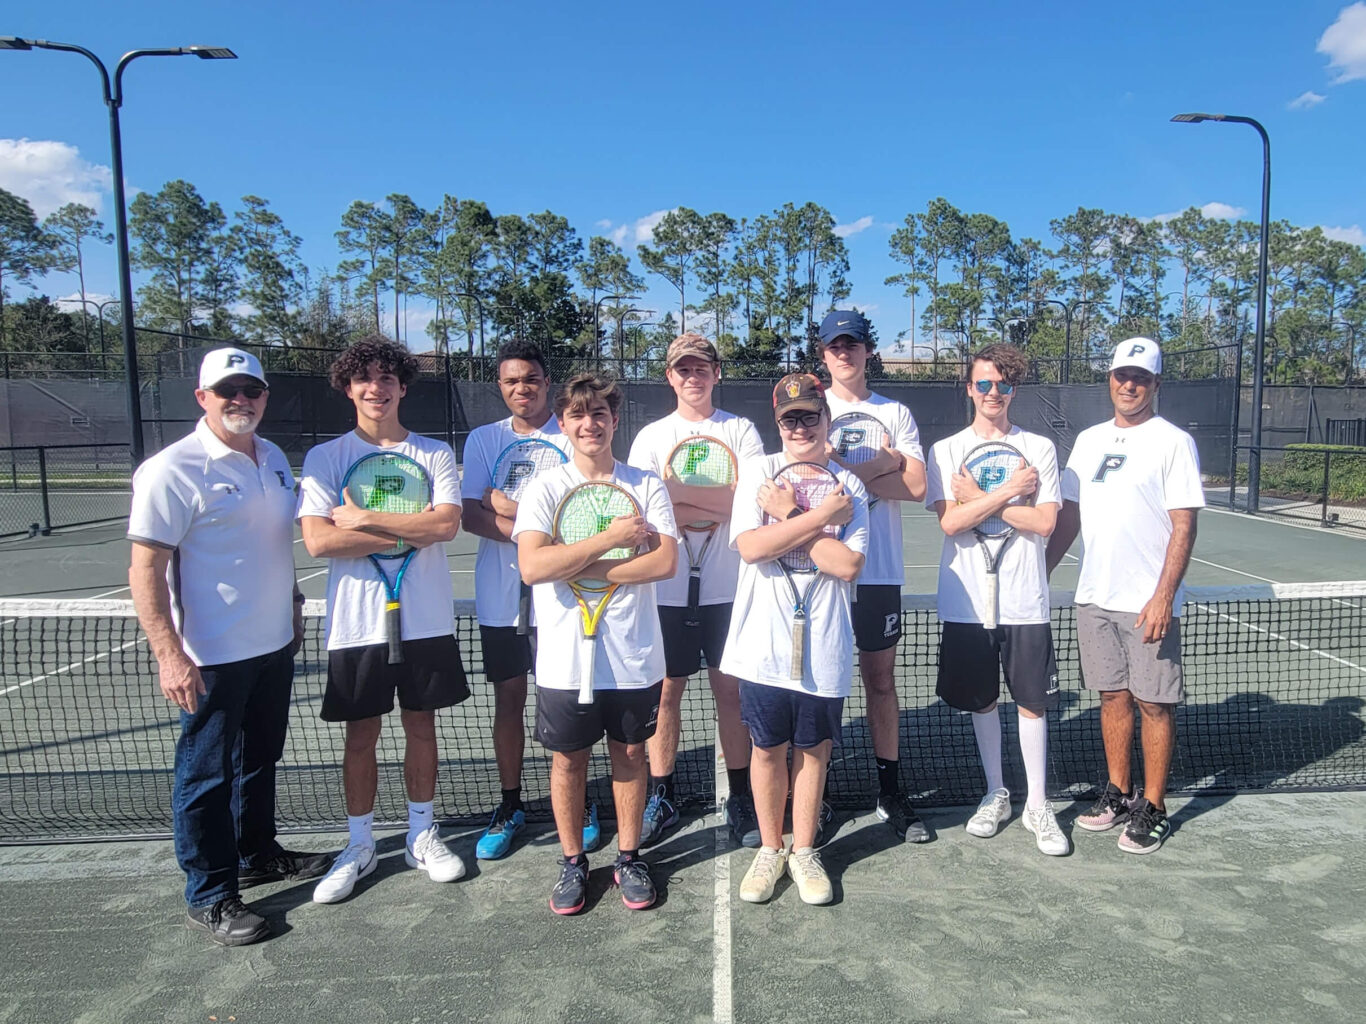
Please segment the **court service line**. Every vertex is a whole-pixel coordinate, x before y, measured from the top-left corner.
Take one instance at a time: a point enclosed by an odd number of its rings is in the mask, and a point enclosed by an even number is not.
[[[139,637],[110,650],[96,654],[68,664],[50,672],[35,676],[7,688],[0,690],[0,696],[7,695],[22,688],[71,671],[82,666],[98,660],[106,659],[131,647],[143,642],[143,638]]]
[[[1207,506],[1200,511],[1237,517],[1249,521],[1290,528],[1313,531],[1319,533],[1332,532],[1317,524],[1296,522],[1259,515],[1255,515],[1244,512],[1211,506]],[[1361,536],[1355,534],[1338,532],[1336,536],[1347,537],[1354,540],[1362,540]]]
[[[1213,611],[1218,617],[1234,623],[1244,629],[1265,635],[1273,639],[1356,671],[1366,674],[1366,667],[1265,628],[1242,620],[1236,616],[1215,610],[1212,605],[1199,605],[1209,611]]]
[[[733,1024],[732,976],[732,949],[730,903],[730,851],[728,847],[725,807],[729,794],[728,782],[718,726],[715,737],[715,780],[718,820],[714,832],[714,867],[713,964],[713,1021],[717,1024]]]
[[[1221,570],[1250,578],[1262,582],[1276,584],[1284,581],[1276,580],[1261,576],[1215,562],[1198,558],[1191,556],[1190,560],[1205,565],[1217,568]]]

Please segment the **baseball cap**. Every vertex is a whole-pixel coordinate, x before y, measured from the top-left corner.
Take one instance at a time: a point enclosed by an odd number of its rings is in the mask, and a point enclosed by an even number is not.
[[[1142,369],[1156,376],[1161,375],[1162,355],[1159,343],[1145,337],[1134,337],[1121,342],[1115,350],[1110,369],[1113,370],[1126,367],[1134,367]]]
[[[706,337],[692,333],[686,333],[677,337],[670,344],[666,353],[666,368],[671,367],[683,358],[692,356],[719,364],[719,358],[716,348]]]
[[[789,411],[828,411],[824,387],[816,377],[808,373],[793,373],[782,378],[775,387],[773,394],[773,404],[776,420]]]
[[[845,310],[835,310],[825,316],[818,329],[819,338],[823,344],[828,344],[838,337],[846,336],[871,347],[872,343],[870,324],[860,312]]]
[[[205,391],[227,378],[234,376],[248,376],[256,379],[263,385],[268,386],[260,362],[254,355],[236,348],[226,347],[212,350],[205,355],[201,364],[199,379],[199,388]]]

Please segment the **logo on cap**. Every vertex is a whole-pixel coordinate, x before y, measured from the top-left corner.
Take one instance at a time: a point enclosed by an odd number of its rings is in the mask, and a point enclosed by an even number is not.
[[[226,363],[229,366],[233,366],[239,364],[245,364],[246,361],[244,356],[235,353],[227,356]]]
[[[799,380],[791,380],[786,386],[786,391],[789,398],[796,398],[800,393],[801,388]]]
[[[1132,357],[1146,351],[1146,346],[1139,344],[1135,344],[1128,351],[1127,356]]]

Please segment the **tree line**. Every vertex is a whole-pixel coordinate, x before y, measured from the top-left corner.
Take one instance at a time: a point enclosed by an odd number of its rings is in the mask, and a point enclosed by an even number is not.
[[[716,340],[727,359],[761,365],[814,359],[814,322],[853,293],[849,252],[831,211],[810,202],[743,217],[679,207],[665,214],[633,253],[602,234],[583,239],[566,218],[554,213],[495,213],[484,202],[446,195],[431,209],[398,192],[379,202],[355,201],[340,215],[335,269],[311,270],[300,259],[301,241],[262,197],[245,195],[230,215],[186,181],[177,180],[134,198],[129,210],[132,267],[142,274],[136,304],[139,327],[166,332],[139,343],[169,347],[185,336],[221,338],[296,349],[341,347],[354,334],[380,329],[420,349],[471,361],[511,334],[532,337],[553,356],[578,358],[656,356],[680,329],[699,329]],[[994,338],[1009,338],[1031,353],[1041,379],[1054,379],[1069,348],[1079,379],[1095,379],[1112,338],[1141,334],[1161,340],[1185,377],[1230,372],[1239,348],[1250,355],[1256,293],[1258,224],[1207,216],[1196,208],[1156,221],[1084,207],[1050,222],[1050,239],[1014,238],[1004,219],[962,210],[940,196],[911,214],[889,235],[889,254],[902,269],[884,282],[901,288],[906,307],[877,317],[883,336],[878,370],[914,375],[955,374],[967,351]],[[1270,226],[1266,377],[1272,381],[1338,383],[1365,376],[1359,335],[1366,318],[1366,249],[1281,221]],[[0,349],[93,352],[92,324],[117,323],[117,303],[98,310],[86,297],[85,260],[92,246],[111,245],[112,237],[91,208],[70,203],[39,222],[26,200],[0,189]],[[82,308],[65,312],[41,297],[8,303],[10,284],[30,285],[53,270],[77,274]],[[415,303],[430,312],[424,339],[405,337],[405,311]],[[675,299],[666,310],[643,309],[643,290],[654,279]]]

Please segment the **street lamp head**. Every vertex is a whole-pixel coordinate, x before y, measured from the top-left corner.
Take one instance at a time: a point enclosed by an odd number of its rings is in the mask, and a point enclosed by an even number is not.
[[[18,50],[25,51],[33,49],[32,41],[18,37],[8,36],[0,36],[0,50]]]
[[[193,54],[199,58],[208,60],[227,59],[237,59],[235,52],[225,47],[212,47],[195,45],[182,48],[185,54]]]
[[[1172,117],[1170,121],[1178,123],[1199,123],[1207,120],[1216,121],[1220,121],[1225,119],[1225,115],[1221,114],[1193,113],[1182,113]]]

